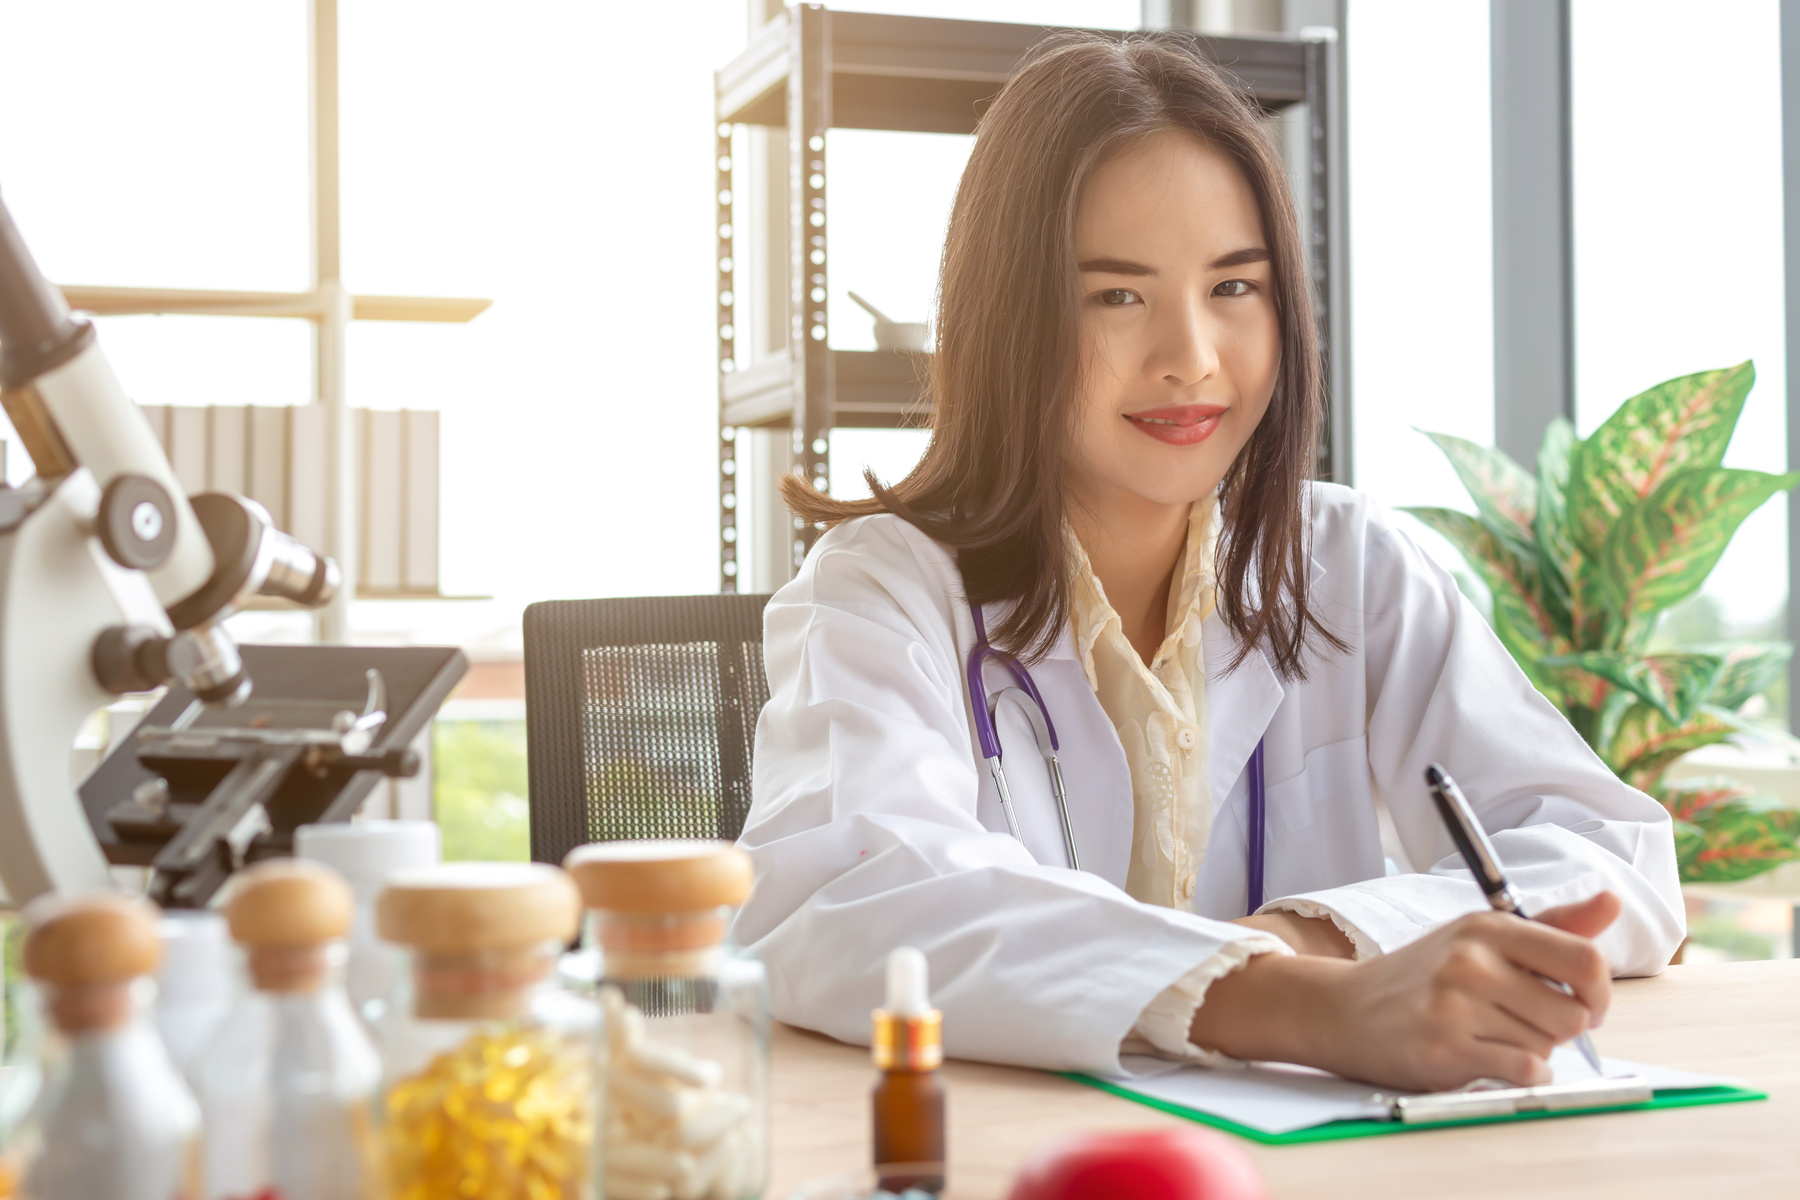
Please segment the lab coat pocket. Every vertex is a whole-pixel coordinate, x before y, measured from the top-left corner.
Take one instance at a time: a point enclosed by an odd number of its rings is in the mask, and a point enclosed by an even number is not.
[[[1384,867],[1368,763],[1365,735],[1314,748],[1307,753],[1300,773],[1267,786],[1267,851],[1265,863],[1265,894],[1268,899],[1334,887],[1383,875]]]

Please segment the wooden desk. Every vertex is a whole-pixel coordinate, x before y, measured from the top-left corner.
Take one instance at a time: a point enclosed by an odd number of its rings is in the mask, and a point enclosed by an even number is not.
[[[1270,1148],[1241,1141],[1259,1163],[1274,1198],[1329,1197],[1340,1200],[1456,1197],[1460,1200],[1652,1198],[1800,1197],[1800,960],[1673,967],[1657,978],[1619,982],[1613,1012],[1595,1040],[1606,1055],[1740,1077],[1771,1094],[1766,1102],[1569,1118],[1520,1124],[1425,1131],[1338,1142]],[[1050,1137],[1072,1131],[1185,1124],[1180,1119],[1055,1077],[1009,1068],[954,1062],[945,1068],[950,1118],[950,1191],[951,1200],[1003,1200],[1014,1169],[1030,1149]],[[868,1093],[873,1081],[866,1050],[780,1026],[774,1041],[774,1179],[767,1200],[786,1200],[799,1182],[863,1165],[869,1158]]]

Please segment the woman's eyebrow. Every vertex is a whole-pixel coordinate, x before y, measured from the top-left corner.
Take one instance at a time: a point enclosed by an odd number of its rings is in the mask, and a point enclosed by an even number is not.
[[[1262,247],[1247,247],[1232,252],[1221,257],[1209,264],[1209,269],[1218,269],[1246,265],[1252,263],[1269,261],[1271,256],[1268,250]]]
[[[1126,260],[1110,258],[1100,258],[1079,262],[1078,269],[1082,272],[1092,272],[1136,276],[1154,276],[1159,273],[1153,268],[1147,265]]]
[[[1134,276],[1155,276],[1159,273],[1154,267],[1128,260],[1112,258],[1098,258],[1081,261],[1078,265],[1079,271]],[[1222,256],[1208,264],[1208,269],[1222,269],[1271,260],[1270,252],[1265,247],[1245,247]]]

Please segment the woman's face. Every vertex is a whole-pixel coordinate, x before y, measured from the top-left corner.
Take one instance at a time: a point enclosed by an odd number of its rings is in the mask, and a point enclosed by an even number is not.
[[[1158,505],[1188,505],[1217,486],[1267,410],[1276,378],[1281,343],[1269,252],[1254,196],[1243,174],[1226,155],[1179,131],[1165,131],[1115,155],[1094,172],[1080,198],[1075,233],[1081,292],[1082,372],[1070,466],[1072,488],[1081,501],[1107,509],[1134,499]]]

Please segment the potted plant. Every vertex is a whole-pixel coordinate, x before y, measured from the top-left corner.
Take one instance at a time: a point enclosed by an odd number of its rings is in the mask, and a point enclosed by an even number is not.
[[[1668,782],[1665,771],[1681,755],[1750,728],[1740,710],[1781,674],[1793,648],[1784,642],[1699,645],[1652,653],[1648,644],[1662,612],[1698,592],[1743,519],[1773,495],[1800,482],[1800,473],[1779,475],[1724,468],[1721,463],[1755,376],[1749,364],[1672,379],[1631,398],[1585,441],[1560,417],[1545,433],[1534,475],[1497,450],[1444,434],[1430,434],[1474,499],[1476,515],[1429,506],[1404,509],[1450,540],[1492,593],[1491,625],[1537,688],[1561,710],[1594,750],[1623,780],[1657,798],[1672,814],[1683,881],[1720,882],[1746,879],[1800,856],[1800,811],[1726,779]]]

